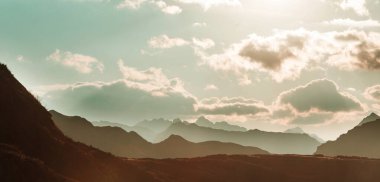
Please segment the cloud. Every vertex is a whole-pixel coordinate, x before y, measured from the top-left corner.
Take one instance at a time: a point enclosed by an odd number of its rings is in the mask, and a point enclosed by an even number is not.
[[[311,54],[307,54],[304,48],[308,37],[308,32],[302,29],[295,31],[287,31],[279,32],[273,36],[265,37],[259,36],[255,34],[250,35],[248,39],[243,40],[239,43],[231,45],[224,53],[220,54],[207,55],[206,53],[200,51],[196,52],[197,54],[202,60],[204,64],[208,65],[215,70],[231,71],[240,75],[245,75],[244,73],[248,71],[256,71],[268,73],[275,80],[279,82],[288,79],[294,79],[298,77],[300,73],[306,66],[309,59],[307,56],[314,56]]]
[[[320,80],[315,80],[307,84],[282,93],[280,95],[277,102],[281,105],[288,105],[296,111],[300,113],[317,112],[328,112],[332,113],[339,112],[344,112],[359,111],[363,110],[363,109],[359,101],[354,97],[346,93],[339,91],[337,85],[332,81],[325,79]]]
[[[201,6],[202,7],[206,10],[214,6],[240,6],[241,4],[240,0],[175,0],[181,3],[188,4],[196,4]]]
[[[161,70],[156,68],[150,68],[144,71],[141,71],[131,67],[126,66],[122,61],[119,61],[119,67],[124,76],[123,79],[107,82],[102,82],[80,83],[74,84],[67,87],[59,87],[55,90],[52,90],[45,95],[46,102],[50,104],[50,108],[58,109],[64,113],[73,114],[79,114],[90,118],[90,119],[118,121],[121,122],[136,122],[144,119],[162,117],[179,117],[194,114],[194,106],[196,103],[196,99],[184,89],[182,81],[177,78],[169,78],[163,74]]]
[[[191,44],[189,42],[181,38],[172,38],[166,35],[159,35],[161,36],[152,37],[148,42],[149,46],[153,48],[168,49],[168,48],[179,47]]]
[[[365,90],[364,94],[367,99],[380,102],[380,85],[375,85],[370,87],[369,87]]]
[[[203,22],[196,22],[191,25],[194,27],[206,27],[207,25],[207,23]]]
[[[254,115],[268,112],[268,110],[264,105],[262,102],[257,101],[253,99],[249,99],[241,97],[227,98],[228,97],[220,98],[213,97],[213,98],[201,99],[197,106],[197,112],[202,114],[213,115]]]
[[[244,76],[249,72],[260,72],[268,74],[275,81],[280,82],[287,80],[294,80],[298,78],[303,70],[309,70],[314,69],[315,65],[336,67],[340,69],[348,71],[360,69],[367,70],[376,70],[380,69],[380,34],[373,32],[368,33],[363,31],[351,30],[340,32],[324,32],[324,33],[302,29],[290,31],[275,31],[273,35],[264,37],[254,34],[239,42],[231,45],[221,53],[211,55],[204,51],[200,50],[195,51],[196,55],[200,57],[201,61],[201,65],[206,65],[217,71],[228,71],[233,73],[240,77]]]
[[[82,73],[86,74],[91,73],[95,70],[98,70],[99,72],[103,72],[104,66],[100,61],[93,57],[79,54],[72,53],[67,51],[68,52],[61,52],[58,48],[55,52],[50,55],[49,55],[47,59],[51,61],[57,62],[67,67],[73,68],[74,69],[81,73]]]
[[[376,20],[369,19],[365,20],[358,21],[350,19],[332,19],[334,20],[326,21],[323,23],[329,25],[342,26],[352,28],[367,28],[376,27],[380,27],[380,23]]]
[[[336,50],[335,54],[330,56],[327,60],[328,64],[332,65],[344,70],[354,70],[358,69],[371,70],[380,70],[380,34],[372,32],[368,33],[356,31],[347,31],[339,34],[335,34],[335,38],[337,42]]]
[[[173,15],[178,14],[180,14],[182,12],[182,8],[178,7],[180,6],[171,5],[167,5],[167,3],[163,1],[156,1],[154,2],[161,10],[161,11],[167,14]]]
[[[209,91],[218,90],[219,88],[213,84],[211,84],[207,85],[204,89],[204,90]]]
[[[182,12],[182,8],[178,6],[174,5],[167,5],[167,2],[162,0],[150,0],[152,1],[146,0],[123,0],[115,7],[118,9],[122,9],[126,8],[133,9],[139,9],[142,5],[151,2],[149,3],[155,4],[159,9],[160,7],[161,11],[167,14],[178,14]],[[212,7],[217,6],[240,6],[241,4],[239,0],[175,0],[175,2],[183,4],[194,4],[199,5],[205,10],[207,10]]]
[[[191,41],[186,40],[182,38],[174,37],[170,37],[164,34],[159,36],[153,37],[148,41],[148,45],[153,48],[166,49],[175,47],[179,47],[183,46],[192,45],[194,49],[200,49],[204,50],[209,49],[215,46],[215,42],[211,39],[207,38],[203,38],[203,39],[193,37]]]
[[[207,39],[209,38],[203,39],[193,38],[192,41],[194,45],[203,49],[207,49],[211,48],[215,46],[215,42],[211,39]]]
[[[296,117],[292,120],[290,122],[291,124],[302,125],[311,125],[324,123],[329,120],[333,118],[334,115],[331,113],[311,113],[311,114],[304,116],[301,115]]]
[[[140,7],[143,3],[147,1],[148,0],[124,0],[118,4],[117,7],[119,9],[128,8],[132,9],[136,9],[140,8]]]
[[[367,8],[366,7],[366,0],[341,0],[338,5],[340,5],[338,6],[344,10],[352,10],[357,14],[361,16],[368,16],[369,14],[369,12]]]

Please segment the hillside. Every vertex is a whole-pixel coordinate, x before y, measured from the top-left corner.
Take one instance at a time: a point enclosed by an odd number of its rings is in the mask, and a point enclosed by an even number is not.
[[[347,133],[342,135],[335,141],[330,141],[318,147],[316,154],[322,154],[328,156],[357,156],[373,158],[380,158],[380,144],[379,140],[380,136],[380,119],[374,121],[365,123],[354,128]]]

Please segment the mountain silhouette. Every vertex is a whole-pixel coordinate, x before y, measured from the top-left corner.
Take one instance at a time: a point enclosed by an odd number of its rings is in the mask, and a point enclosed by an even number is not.
[[[245,146],[252,146],[260,148],[267,151],[271,153],[280,154],[313,154],[317,148],[320,144],[318,141],[306,134],[297,134],[274,132],[268,132],[257,130],[250,130],[245,132],[237,131],[229,131],[204,127],[199,126],[195,124],[185,123],[174,123],[166,130],[158,136],[158,140],[162,140],[172,135],[178,135],[192,142],[217,141],[223,142],[227,142],[239,144]]]
[[[380,174],[378,170],[380,166],[380,160],[376,160],[361,158],[336,158],[317,156],[271,155],[256,155],[252,156],[234,155],[219,155],[188,159],[130,159],[117,157],[72,140],[63,135],[53,122],[49,113],[13,76],[5,66],[0,64],[0,182],[68,182],[124,182],[128,181],[159,182],[192,182],[196,181],[219,182],[235,181],[244,182],[258,181],[263,182],[334,182],[338,181],[351,182],[369,182],[380,181]],[[174,142],[181,140],[174,136]]]
[[[120,182],[128,180],[135,181],[153,181],[153,177],[144,171],[137,168],[133,165],[125,162],[111,155],[80,143],[75,142],[64,136],[52,121],[50,113],[40,104],[38,100],[25,89],[14,77],[6,67],[5,65],[0,65],[0,144],[10,146],[18,150],[9,150],[1,151],[2,160],[1,165],[8,167],[16,165],[13,170],[18,169],[22,171],[25,167],[30,168],[34,167],[41,172],[34,177],[39,178],[44,172],[53,171],[67,178],[80,181],[86,181],[90,182],[97,181],[111,181]],[[9,181],[18,181],[19,176],[8,174],[0,177],[11,176]],[[30,163],[24,165],[23,161],[16,161],[21,159],[26,157]],[[4,155],[13,156],[13,161],[9,161]],[[28,181],[32,181],[35,179],[31,177]],[[21,158],[16,158],[21,155]],[[43,169],[48,167],[50,169]],[[17,175],[23,175],[22,173]]]
[[[100,121],[96,122],[90,122],[95,126],[99,126],[103,127],[110,126],[122,128],[124,130],[128,132],[134,131],[135,132],[146,140],[150,142],[154,141],[157,134],[158,133],[156,133],[150,129],[144,127],[136,126],[131,126],[119,123],[117,123],[106,121]]]
[[[380,144],[379,140],[380,136],[380,119],[370,122],[364,122],[364,124],[358,126],[349,131],[345,134],[341,135],[336,141],[330,141],[318,147],[316,154],[322,154],[328,156],[356,156],[374,158],[380,158]],[[362,121],[366,121],[366,117],[365,119]]]
[[[376,115],[378,114],[372,113],[371,114],[362,120],[359,124],[359,126],[360,126],[367,123],[375,121],[379,119],[380,119],[380,116]]]
[[[298,127],[294,127],[296,128],[291,128],[284,131],[284,133],[289,133],[304,134],[305,133],[302,128]]]
[[[284,131],[284,133],[302,134],[306,134],[315,139],[320,143],[325,143],[325,141],[319,137],[319,136],[315,134],[311,134],[304,132],[302,128],[298,127],[294,127],[296,128],[291,128]]]
[[[212,128],[214,129],[218,129],[230,131],[247,131],[247,129],[246,128],[235,125],[230,124],[224,121],[220,122],[216,122],[214,123],[209,120],[203,116],[201,116],[196,120],[195,124],[199,126]]]
[[[118,127],[112,127],[108,126],[104,127],[99,127],[93,126],[90,122],[83,118],[76,116],[71,117],[63,115],[55,111],[50,111],[53,120],[57,127],[67,136],[75,140],[95,147],[118,156],[134,158],[180,158],[197,157],[220,154],[243,154],[247,155],[260,154],[267,154],[269,153],[255,147],[245,147],[240,145],[229,143],[213,142],[192,143],[178,136],[171,136],[162,142],[155,144],[149,143],[133,131],[127,132]]]

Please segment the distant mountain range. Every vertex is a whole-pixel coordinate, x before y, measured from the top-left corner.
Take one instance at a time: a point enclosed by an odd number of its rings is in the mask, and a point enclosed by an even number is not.
[[[379,140],[380,136],[380,119],[372,120],[380,117],[373,113],[367,117],[356,127],[351,130],[347,133],[342,135],[335,141],[330,141],[318,147],[316,154],[322,154],[328,156],[356,156],[374,158],[380,158],[380,144]]]
[[[156,138],[157,133],[150,129],[146,127],[138,126],[131,126],[123,124],[111,122],[105,121],[100,121],[98,122],[92,122],[93,125],[103,127],[110,126],[122,128],[124,130],[128,132],[130,132],[134,131],[146,140],[150,142],[155,141],[155,136]]]
[[[224,121],[220,122],[216,122],[214,123],[209,120],[203,116],[201,116],[196,120],[195,124],[199,126],[211,128],[215,129],[219,129],[229,131],[247,131],[247,129],[246,128],[235,125],[232,125]]]
[[[302,134],[306,134],[315,139],[319,142],[321,143],[325,143],[325,141],[319,137],[319,136],[315,134],[311,134],[304,132],[302,128],[298,127],[294,127],[296,128],[291,128],[284,131],[284,133],[295,133]]]
[[[324,141],[316,136],[306,134],[302,131],[298,133],[264,132],[259,130],[247,130],[246,128],[230,124],[226,122],[216,122],[214,123],[204,117],[199,117],[194,124],[178,119],[172,121],[163,119],[146,120],[136,124],[135,126],[127,126],[119,124],[107,122],[94,122],[95,125],[102,126],[106,126],[108,125],[121,127],[127,131],[134,131],[150,142],[158,143],[173,135],[180,136],[189,141],[196,143],[210,141],[216,141],[230,143],[234,143],[245,146],[258,147],[271,153],[282,154],[313,154],[316,150],[316,148]]]
[[[156,138],[160,141],[172,135],[179,135],[188,140],[192,142],[217,141],[225,142],[229,142],[239,144],[245,146],[253,146],[258,147],[267,151],[271,153],[280,154],[313,154],[316,150],[316,149],[320,144],[318,141],[306,134],[298,134],[274,132],[268,132],[257,130],[251,130],[243,132],[241,131],[229,131],[198,126],[197,124],[186,123],[182,122],[178,122],[173,124],[167,129],[163,132]]]
[[[268,152],[255,147],[247,147],[235,144],[210,141],[199,143],[193,143],[186,140],[179,136],[170,136],[165,140],[156,144],[149,143],[133,131],[127,132],[118,127],[112,127],[108,126],[104,127],[99,127],[93,126],[90,122],[83,118],[76,116],[71,117],[63,115],[55,111],[50,111],[53,120],[57,127],[67,136],[75,140],[95,147],[118,156],[134,158],[180,158],[197,157],[220,154],[242,154],[246,155],[263,154],[268,154]]]

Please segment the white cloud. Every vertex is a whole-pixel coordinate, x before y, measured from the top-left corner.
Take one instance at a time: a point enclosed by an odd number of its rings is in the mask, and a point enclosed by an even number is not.
[[[194,27],[206,27],[207,25],[207,23],[203,22],[196,22],[191,25]]]
[[[161,69],[152,67],[146,70],[141,71],[131,67],[125,65],[121,59],[118,63],[120,70],[124,77],[125,84],[126,84],[130,87],[137,88],[143,90],[152,94],[156,96],[164,96],[171,92],[180,93],[185,96],[192,97],[190,93],[186,91],[184,87],[184,83],[178,78],[174,78],[170,79],[163,73]]]
[[[117,5],[118,10],[119,9],[128,8],[132,9],[136,9],[140,8],[140,7],[143,3],[147,1],[148,0],[123,0],[122,2]]]
[[[104,66],[100,61],[93,57],[79,54],[72,53],[68,51],[66,52],[61,52],[58,48],[55,52],[50,55],[49,55],[47,59],[53,61],[57,62],[67,67],[73,68],[79,72],[82,73],[87,74],[93,72],[94,70],[98,70],[99,72],[103,72]]]
[[[207,85],[204,89],[204,90],[209,91],[218,90],[219,88],[213,84],[211,84]]]
[[[212,98],[208,98],[200,100],[197,105],[197,111],[202,114],[213,115],[255,115],[269,112],[269,111],[262,102],[253,99],[249,99],[241,97],[236,97],[228,98],[226,97],[222,98],[218,98],[214,97]]]
[[[177,1],[186,4],[197,4],[201,6],[206,10],[214,6],[240,6],[241,4],[240,0],[175,0]]]
[[[334,20],[326,21],[323,23],[329,25],[341,26],[353,28],[367,28],[376,27],[380,27],[380,23],[376,20],[372,20],[372,19],[358,21],[350,19],[332,19]]]
[[[369,12],[367,8],[366,7],[366,0],[342,0],[338,5],[344,10],[352,10],[357,14],[361,16],[368,16],[369,14]]]
[[[293,80],[298,78],[303,70],[309,69],[313,69],[315,65],[323,65],[337,67],[340,69],[349,71],[358,69],[371,70],[376,70],[380,69],[380,34],[372,32],[368,33],[363,31],[351,30],[340,32],[326,32],[308,31],[304,29],[289,31],[275,31],[274,35],[265,37],[254,34],[239,42],[231,45],[223,52],[219,54],[208,54],[201,50],[194,51],[202,60],[201,64],[206,65],[215,70],[232,72],[240,77],[244,76],[249,72],[261,72],[269,74],[273,80],[280,82],[287,80]]]
[[[161,11],[167,14],[173,15],[178,14],[180,14],[182,12],[182,8],[178,7],[180,6],[171,5],[167,5],[167,3],[163,1],[156,1],[152,3],[156,4],[161,10]]]
[[[183,46],[191,44],[189,42],[181,38],[172,38],[166,35],[159,35],[161,36],[152,37],[148,42],[149,46],[153,48],[167,49],[170,48]]]
[[[20,62],[24,62],[25,61],[25,57],[21,55],[18,55],[16,58],[16,60]]]
[[[193,38],[192,41],[194,45],[203,49],[207,49],[211,48],[215,46],[215,42],[211,39],[207,39],[209,38],[203,39]]]
[[[365,90],[364,95],[367,99],[375,101],[380,102],[380,85],[376,85],[369,87]]]

